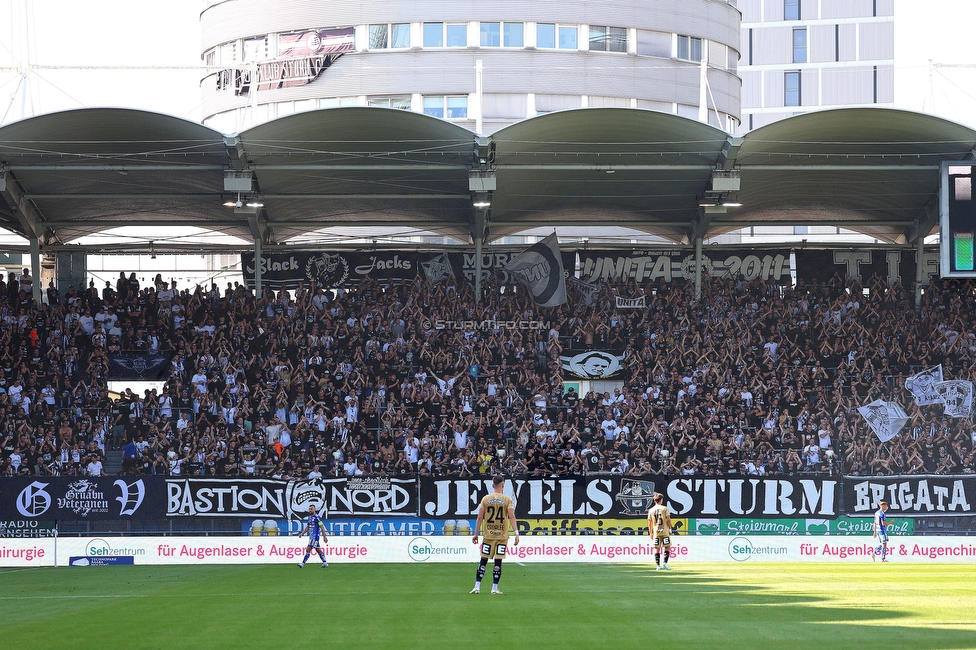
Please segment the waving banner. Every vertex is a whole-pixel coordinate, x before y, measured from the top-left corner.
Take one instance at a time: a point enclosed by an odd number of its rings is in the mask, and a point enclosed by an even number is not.
[[[921,406],[925,405],[941,403],[942,399],[936,386],[936,384],[943,382],[943,369],[941,363],[940,365],[930,368],[909,377],[905,381],[905,388],[911,392],[914,397],[917,404]]]
[[[971,382],[963,380],[952,380],[938,383],[935,387],[944,406],[944,413],[952,417],[970,418],[972,410],[973,386]]]
[[[887,402],[879,399],[858,409],[859,413],[864,417],[870,427],[882,442],[886,442],[898,434],[910,418],[899,405],[893,402]]]
[[[600,291],[599,285],[581,280],[571,275],[568,279],[568,283],[579,295],[581,300],[587,307],[591,307],[595,305]]]
[[[555,232],[513,258],[504,268],[524,285],[535,303],[541,306],[557,306],[567,302],[566,287],[563,265]]]

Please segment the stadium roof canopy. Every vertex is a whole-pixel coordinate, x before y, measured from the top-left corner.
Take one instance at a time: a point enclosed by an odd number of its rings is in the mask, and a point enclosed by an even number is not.
[[[120,226],[193,225],[272,245],[331,226],[411,226],[468,241],[483,231],[486,241],[539,226],[626,226],[682,244],[752,225],[830,225],[857,231],[886,242],[910,243],[932,231],[938,220],[939,165],[943,161],[973,160],[976,131],[943,119],[913,112],[870,108],[830,110],[795,116],[737,137],[684,117],[638,109],[604,108],[569,110],[527,119],[483,137],[446,121],[406,111],[348,106],[282,117],[230,137],[174,116],[124,109],[82,109],[36,117],[0,127],[0,226],[49,246]],[[243,190],[226,189],[243,182]]]

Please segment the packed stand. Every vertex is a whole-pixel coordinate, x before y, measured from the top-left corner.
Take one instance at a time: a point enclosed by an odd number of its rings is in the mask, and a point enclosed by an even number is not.
[[[143,287],[133,273],[103,287],[60,294],[49,286],[44,305],[32,302],[30,276],[0,280],[0,432],[3,475],[102,475],[110,453],[121,459],[124,474],[266,476],[271,477],[473,475],[503,472],[516,475],[608,474],[737,475],[973,473],[976,435],[970,419],[943,417],[941,407],[917,407],[903,385],[906,375],[942,363],[947,377],[972,380],[976,340],[971,321],[976,296],[972,282],[935,282],[925,290],[922,310],[915,312],[911,291],[875,278],[864,288],[836,277],[828,284],[792,289],[762,282],[703,278],[703,298],[696,303],[691,282],[600,284],[600,294],[591,308],[580,300],[555,308],[538,308],[514,287],[490,286],[479,305],[467,283],[415,283],[384,288],[368,280],[350,291],[301,286],[256,301],[244,285],[187,290],[157,278]],[[173,356],[164,390],[111,398],[106,388],[110,354],[165,353]],[[609,349],[624,358],[616,389],[579,395],[565,389],[559,356]],[[893,441],[880,443],[855,409],[879,397],[902,404],[912,419]],[[489,330],[435,328],[438,321],[496,321]],[[616,311],[614,297],[646,295],[647,309]]]

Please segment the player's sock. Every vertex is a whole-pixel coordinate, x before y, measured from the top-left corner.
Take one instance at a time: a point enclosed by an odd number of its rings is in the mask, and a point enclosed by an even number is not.
[[[302,561],[302,564],[305,564],[308,560],[310,556],[310,551],[306,551],[306,552]]]
[[[886,558],[887,554],[887,549],[886,545],[883,545],[881,551],[881,557],[883,562]]]
[[[487,559],[482,559],[479,564],[476,576],[475,589],[480,589],[481,583],[486,571]]]
[[[322,560],[323,564],[326,560],[324,552],[322,549],[317,549],[317,553],[319,557]]]
[[[665,549],[664,556],[664,565],[667,565],[670,558],[670,551],[669,549]]]
[[[660,552],[655,552],[654,556],[656,565],[660,567]]]
[[[493,572],[493,582],[492,587],[493,591],[497,590],[502,571],[502,563],[500,559],[496,559],[494,563]]]

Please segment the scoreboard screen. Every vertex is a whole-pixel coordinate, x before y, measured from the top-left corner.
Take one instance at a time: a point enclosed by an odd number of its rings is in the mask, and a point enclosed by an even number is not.
[[[976,196],[974,192],[974,176],[976,176],[976,164],[955,164],[943,163],[942,170],[940,201],[940,277],[976,277],[976,251],[973,244],[976,239]]]

